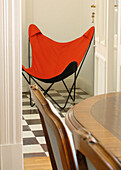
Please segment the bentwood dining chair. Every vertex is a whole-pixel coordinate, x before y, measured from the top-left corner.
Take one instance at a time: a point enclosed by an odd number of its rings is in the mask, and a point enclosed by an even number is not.
[[[30,89],[32,97],[39,111],[40,116],[47,145],[49,153],[52,166],[54,170],[77,170],[81,169],[88,170],[85,158],[81,153],[80,156],[80,163],[78,163],[76,152],[73,141],[72,135],[70,131],[60,116],[57,111],[54,107],[50,102],[49,100],[45,99],[44,95],[42,94],[40,90],[39,90],[34,86],[30,86]]]
[[[33,85],[35,86],[30,86],[30,89],[32,97],[38,109],[40,116],[47,145],[49,153],[52,166],[54,170],[76,170],[80,169],[87,170],[87,169],[91,170],[100,169],[98,170],[113,169],[120,170],[121,168],[120,164],[114,156],[101,145],[98,142],[85,128],[78,130],[74,130],[73,133],[73,137],[72,134],[59,114],[52,104],[49,100],[45,98],[41,91],[38,89],[37,85]]]

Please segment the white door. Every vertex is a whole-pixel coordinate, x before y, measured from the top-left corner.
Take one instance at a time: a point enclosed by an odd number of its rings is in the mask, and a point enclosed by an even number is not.
[[[117,91],[121,91],[121,1],[119,1],[118,8],[118,51],[117,54],[118,52],[117,63]]]
[[[116,68],[116,49],[114,49],[114,26],[116,21],[114,19],[115,9],[114,5],[115,3],[114,1],[106,0],[96,0],[96,27],[95,50],[95,88],[94,86],[95,95],[100,94],[111,92],[116,90],[116,85],[114,81],[115,79],[115,73],[114,75]]]

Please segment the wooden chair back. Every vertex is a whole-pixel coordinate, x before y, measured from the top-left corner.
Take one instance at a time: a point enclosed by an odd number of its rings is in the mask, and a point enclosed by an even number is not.
[[[67,129],[61,119],[58,115],[55,110],[52,109],[52,104],[47,101],[41,92],[41,91],[34,87],[30,87],[31,94],[34,101],[39,111],[40,116],[43,129],[45,136],[46,141],[50,157],[53,169],[60,170],[75,170],[80,169],[77,160],[76,153],[74,145],[72,147],[72,143],[73,139],[70,139],[69,133]],[[82,167],[84,167],[84,169],[87,169],[85,162],[82,161]]]
[[[73,132],[73,137],[72,139],[72,135],[60,116],[58,114],[56,110],[50,102],[45,98],[41,92],[36,86],[31,86],[30,89],[32,96],[33,99],[39,111],[40,116],[47,145],[51,161],[52,166],[54,170],[78,170],[76,169],[85,170],[89,169],[93,170],[96,168],[100,170],[111,169],[121,170],[121,163],[104,147],[92,136],[90,132],[83,127],[77,131],[76,128]],[[87,160],[87,164],[85,158],[85,156]],[[74,142],[73,144],[73,140],[74,138]]]

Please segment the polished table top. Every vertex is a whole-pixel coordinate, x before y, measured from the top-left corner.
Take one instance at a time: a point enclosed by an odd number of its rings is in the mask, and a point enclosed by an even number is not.
[[[71,130],[78,129],[84,126],[86,129],[92,133],[94,137],[100,141],[100,143],[110,150],[114,155],[116,157],[121,161],[121,92],[119,93],[113,93],[102,95],[92,97],[85,100],[76,105],[69,110],[66,116],[66,122],[70,129]]]

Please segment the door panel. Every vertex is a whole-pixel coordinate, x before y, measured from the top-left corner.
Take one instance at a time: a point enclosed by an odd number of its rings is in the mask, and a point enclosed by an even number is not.
[[[95,95],[100,94],[102,94],[114,91],[115,89],[115,83],[114,85],[115,76],[114,72],[116,67],[115,62],[116,64],[116,52],[114,49],[114,23],[115,25],[114,18],[114,1],[106,0],[96,0],[96,35],[95,42],[96,46],[95,51]],[[102,85],[100,84],[102,81]]]
[[[120,91],[121,89],[121,1],[117,1],[119,2],[118,5],[118,37],[117,35],[118,39],[118,44],[117,55],[118,53],[117,58],[117,91]]]
[[[107,19],[105,13],[106,15],[106,8],[107,4],[105,0],[96,0],[96,26],[95,47],[96,45],[95,50],[95,86],[94,91],[95,89],[95,95],[98,94],[102,94],[106,92],[106,23]]]
[[[115,2],[114,5],[114,83],[113,84],[115,92],[117,89],[117,59],[118,55],[117,57],[118,52],[117,54],[118,44],[118,0],[113,1]]]

